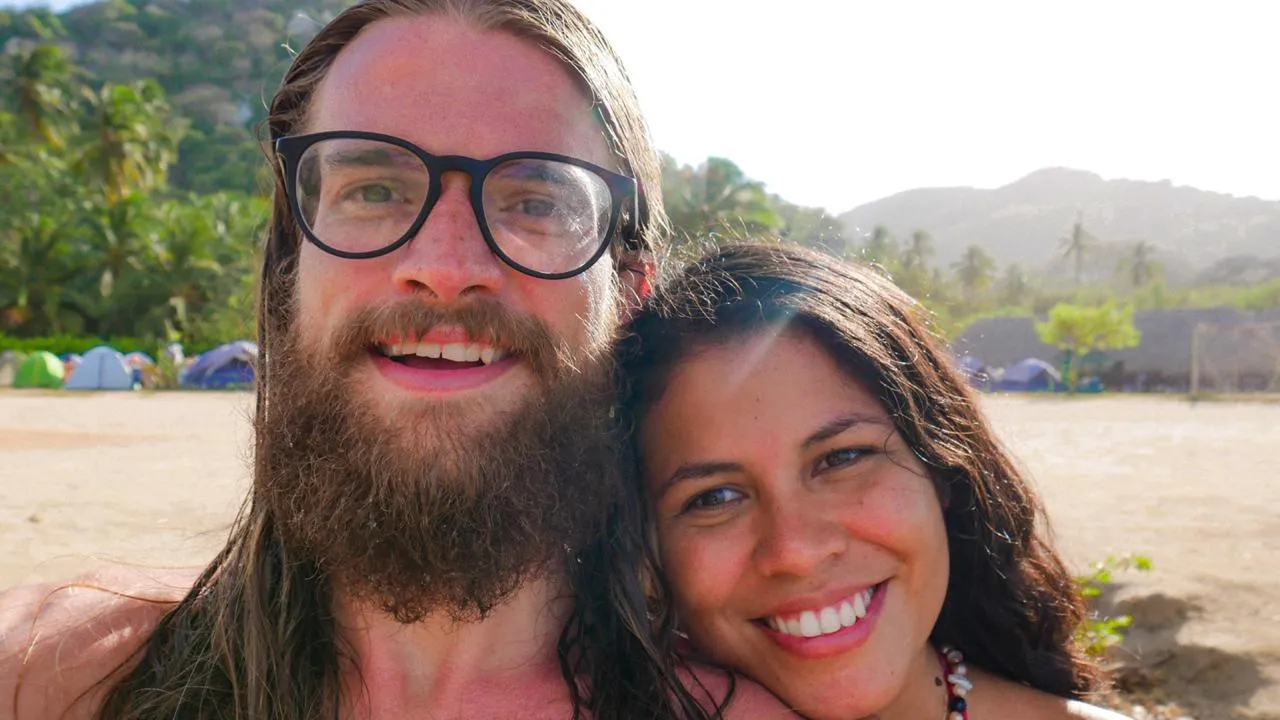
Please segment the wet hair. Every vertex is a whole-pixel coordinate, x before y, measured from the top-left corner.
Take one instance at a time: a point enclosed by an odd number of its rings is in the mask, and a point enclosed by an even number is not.
[[[1062,697],[1079,698],[1101,688],[1103,674],[1074,638],[1086,611],[1071,574],[1044,534],[1043,509],[1029,482],[1000,444],[978,406],[977,398],[931,331],[924,308],[876,270],[799,247],[743,244],[712,251],[672,276],[634,319],[618,350],[622,426],[630,432],[634,454],[638,426],[661,397],[674,367],[700,349],[736,340],[763,331],[795,330],[819,343],[848,375],[875,395],[891,417],[895,429],[927,468],[944,503],[944,518],[950,553],[950,584],[930,638],[934,644],[960,647],[969,662],[1006,678]],[[632,491],[635,502],[645,502],[638,478]]]
[[[338,713],[340,664],[347,656],[332,619],[333,588],[314,562],[285,543],[268,506],[250,495],[233,525],[228,542],[201,575],[188,595],[165,614],[154,633],[107,693],[102,718],[237,718],[241,720],[324,720]],[[617,56],[594,25],[567,0],[365,0],[336,16],[296,56],[271,104],[268,122],[270,140],[304,131],[314,95],[340,52],[373,23],[399,17],[438,16],[529,40],[560,61],[592,102],[602,134],[621,171],[637,178],[642,194],[637,221],[639,250],[657,250],[668,228],[661,204],[659,164],[632,87]],[[695,679],[686,686],[683,663],[671,647],[671,634],[654,629],[635,567],[650,563],[633,507],[620,504],[609,517],[608,530],[582,551],[568,569],[575,606],[556,647],[577,718],[705,718],[714,715],[729,696],[694,698],[693,690],[704,691]],[[289,326],[301,235],[290,213],[280,170],[277,166],[272,219],[264,250],[258,302],[259,362],[255,430],[255,489],[261,485],[266,469],[262,429],[268,421],[272,369]]]

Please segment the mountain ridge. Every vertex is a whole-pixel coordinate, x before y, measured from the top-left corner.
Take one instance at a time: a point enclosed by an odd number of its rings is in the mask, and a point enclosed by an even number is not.
[[[1059,240],[1069,234],[1078,216],[1089,234],[1100,244],[1130,244],[1145,240],[1172,262],[1204,267],[1229,257],[1244,255],[1268,256],[1280,254],[1280,201],[1208,191],[1164,181],[1105,179],[1094,172],[1061,167],[1039,169],[1007,184],[989,189],[959,186],[909,189],[859,206],[837,216],[850,235],[864,235],[880,224],[901,239],[922,228],[934,238],[938,261],[953,262],[969,245],[978,244],[999,261],[1036,268],[1052,262],[1061,254]]]

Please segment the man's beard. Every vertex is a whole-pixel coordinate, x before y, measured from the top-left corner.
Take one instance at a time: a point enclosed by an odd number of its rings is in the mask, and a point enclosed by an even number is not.
[[[431,307],[415,300],[360,313],[324,347],[307,347],[294,327],[285,329],[267,360],[265,422],[260,425],[255,496],[275,518],[286,546],[312,562],[351,599],[372,603],[402,622],[415,622],[433,611],[447,611],[457,620],[480,619],[527,580],[563,563],[601,531],[620,490],[617,444],[611,437],[613,394],[604,357],[575,357],[535,319],[516,317],[492,301],[470,302],[453,308]],[[481,425],[469,420],[479,405],[455,400],[406,402],[396,417],[387,417],[359,396],[352,371],[362,363],[368,372],[367,350],[378,340],[411,333],[416,338],[435,325],[462,326],[473,339],[492,337],[515,352],[536,377],[535,387],[507,408],[489,412]]]

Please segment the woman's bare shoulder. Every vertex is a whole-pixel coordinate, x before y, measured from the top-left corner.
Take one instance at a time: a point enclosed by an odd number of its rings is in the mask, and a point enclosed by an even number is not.
[[[0,592],[0,719],[89,716],[99,682],[128,662],[149,635],[164,612],[185,595],[199,571],[140,571],[114,568],[95,572],[70,581],[19,586]]]
[[[974,680],[975,688],[971,696],[971,708],[982,706],[992,717],[1017,717],[1029,720],[1132,720],[1125,715],[1083,702],[1067,699],[971,668],[970,673]]]

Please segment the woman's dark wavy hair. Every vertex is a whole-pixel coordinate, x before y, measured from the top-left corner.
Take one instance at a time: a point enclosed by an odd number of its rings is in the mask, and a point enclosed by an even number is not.
[[[166,613],[152,636],[109,689],[100,717],[112,719],[324,720],[338,716],[340,664],[350,657],[334,627],[332,587],[313,562],[285,545],[270,511],[250,495],[233,527],[228,542],[181,601]],[[438,15],[530,40],[559,60],[590,96],[606,141],[622,171],[636,177],[643,191],[638,223],[640,251],[657,251],[667,229],[661,201],[659,165],[630,82],[617,56],[593,24],[566,0],[363,0],[329,22],[296,57],[271,105],[268,121],[271,140],[305,131],[312,98],[338,54],[370,24],[389,18]],[[605,719],[702,718],[716,716],[733,691],[718,699],[687,674],[660,613],[652,616],[637,568],[653,564],[636,505],[619,503],[607,523],[608,531],[570,563],[569,580],[576,605],[557,643],[561,669],[574,703],[574,716]],[[291,322],[290,309],[301,235],[289,212],[282,175],[277,167],[272,220],[264,254],[258,301],[260,358],[255,428],[269,421],[271,378],[280,338]],[[255,485],[263,481],[263,433],[256,433]]]
[[[618,350],[623,425],[633,431],[662,394],[672,369],[697,349],[769,329],[792,328],[820,343],[849,375],[873,392],[889,413],[897,431],[927,467],[945,504],[944,517],[950,552],[950,581],[942,609],[931,634],[931,642],[959,647],[971,663],[1012,680],[1064,697],[1079,698],[1100,689],[1104,677],[1074,638],[1085,611],[1071,574],[1043,534],[1043,510],[1031,486],[1000,444],[978,407],[977,399],[929,329],[923,308],[886,278],[870,268],[795,246],[742,244],[711,251],[666,282],[632,323]]]

